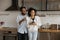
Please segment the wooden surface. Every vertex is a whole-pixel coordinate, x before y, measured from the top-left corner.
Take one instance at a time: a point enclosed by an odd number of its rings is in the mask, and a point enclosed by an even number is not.
[[[12,32],[10,33],[15,33],[16,35],[17,31],[17,28],[13,28],[5,27],[1,27],[0,30],[0,32],[7,33]]]
[[[1,26],[0,31],[5,32],[9,31],[17,33],[17,28],[12,28],[6,27],[2,27]],[[60,30],[56,30],[48,29],[39,29],[39,32],[60,32]]]
[[[39,29],[39,32],[60,32],[60,30],[56,30],[48,29]]]

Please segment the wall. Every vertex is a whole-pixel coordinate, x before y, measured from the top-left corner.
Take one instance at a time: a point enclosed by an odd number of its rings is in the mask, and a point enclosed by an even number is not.
[[[0,11],[4,11],[5,10],[9,7],[11,6],[11,0],[0,0]],[[21,5],[21,1],[23,0],[18,0],[18,5],[20,8]]]
[[[17,15],[20,13],[18,12],[0,12],[0,21],[4,21],[5,22],[3,26],[2,24],[2,27],[17,27],[16,21]]]
[[[17,27],[16,20],[17,15],[21,12],[17,11],[3,11],[6,9],[11,6],[11,0],[0,0],[0,21],[4,21],[5,23],[5,24],[1,26],[3,27]],[[39,14],[45,14],[47,16],[45,17],[41,17],[42,24],[50,23],[51,24],[60,24],[60,11],[38,11]],[[19,7],[20,5],[21,7],[20,3],[21,5],[21,0],[18,0]],[[47,15],[49,14],[55,14],[53,15]],[[57,14],[59,15],[56,15]]]
[[[11,0],[0,0],[0,11],[4,11],[6,9],[10,6],[11,6]]]
[[[17,27],[16,19],[17,15],[21,12],[17,11],[6,11],[4,12],[0,12],[0,21],[4,21],[5,23],[5,24],[1,26],[3,27]],[[60,15],[47,15],[48,13],[51,14],[51,13],[54,14],[54,12],[43,12],[42,13],[41,11],[37,13],[41,14],[45,14],[46,13],[46,16],[45,17],[41,17],[42,24],[47,24],[45,23],[54,24],[60,24]],[[55,12],[56,13],[60,13],[60,12],[56,11],[58,12]]]
[[[60,24],[60,11],[43,11],[41,12],[41,11],[37,13],[45,14],[47,16],[45,17],[41,17],[43,25],[45,23],[56,24]]]

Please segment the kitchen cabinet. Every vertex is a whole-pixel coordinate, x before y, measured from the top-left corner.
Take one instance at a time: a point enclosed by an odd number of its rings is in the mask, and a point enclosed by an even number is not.
[[[3,27],[1,28],[0,29],[0,40],[17,40],[17,28],[11,28],[7,27]]]

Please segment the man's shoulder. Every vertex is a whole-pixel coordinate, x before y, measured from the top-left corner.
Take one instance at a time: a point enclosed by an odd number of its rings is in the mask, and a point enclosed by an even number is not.
[[[20,14],[18,14],[18,16],[23,16]]]
[[[27,15],[26,17],[27,21],[29,18]]]
[[[17,14],[17,18],[21,18],[23,16],[19,14],[18,16]]]

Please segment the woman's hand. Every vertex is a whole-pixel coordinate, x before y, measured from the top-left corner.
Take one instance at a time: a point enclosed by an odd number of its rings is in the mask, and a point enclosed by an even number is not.
[[[32,22],[30,22],[29,25],[32,25]]]
[[[35,22],[31,22],[31,23],[28,24],[30,25],[36,25],[36,23]]]
[[[33,24],[32,22],[32,25],[36,25],[35,21]]]

